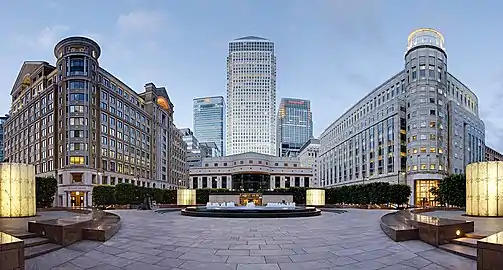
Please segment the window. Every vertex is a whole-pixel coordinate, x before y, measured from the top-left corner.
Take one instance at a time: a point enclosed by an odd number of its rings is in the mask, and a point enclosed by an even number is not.
[[[74,164],[83,165],[84,163],[84,157],[82,156],[70,156],[70,164]]]
[[[430,124],[430,128],[435,128],[436,126],[436,122],[435,121],[431,121]]]
[[[69,125],[85,125],[85,119],[81,117],[71,117],[69,120]]]
[[[430,153],[435,153],[436,152],[436,148],[432,147],[430,149]]]
[[[436,134],[430,134],[430,140],[436,140]]]
[[[83,113],[84,111],[84,106],[77,106],[73,105],[68,107],[70,107],[70,112],[73,113]]]
[[[426,164],[421,164],[421,170],[426,170],[427,167]]]
[[[430,170],[435,170],[435,166],[436,168],[435,164],[430,164]]]
[[[436,110],[430,110],[430,115],[436,115]]]
[[[68,88],[72,90],[77,89],[85,89],[85,82],[82,80],[73,80],[68,83]]]
[[[426,147],[421,147],[420,150],[421,153],[426,153]]]

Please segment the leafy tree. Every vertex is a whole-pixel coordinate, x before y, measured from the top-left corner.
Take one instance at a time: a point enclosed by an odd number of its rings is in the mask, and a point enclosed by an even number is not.
[[[116,204],[115,195],[115,188],[114,186],[106,185],[99,185],[93,187],[93,205],[97,207],[104,207],[110,205]]]
[[[454,206],[462,207],[466,207],[466,178],[464,174],[451,174],[440,181],[438,188],[437,198],[443,203]]]
[[[57,180],[52,177],[36,177],[36,204],[37,208],[48,208],[52,206],[57,189]]]

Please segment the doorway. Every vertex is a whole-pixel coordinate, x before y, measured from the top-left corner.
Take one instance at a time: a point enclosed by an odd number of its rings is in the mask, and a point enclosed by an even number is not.
[[[71,207],[84,207],[84,194],[83,192],[75,191],[73,192],[71,192]]]
[[[257,206],[258,206],[262,205],[262,198],[261,194],[257,193],[244,193],[240,194],[240,205],[247,205],[247,203],[252,202]]]

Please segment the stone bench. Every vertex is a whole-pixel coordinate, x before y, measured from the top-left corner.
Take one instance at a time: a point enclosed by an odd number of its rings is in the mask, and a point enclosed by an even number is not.
[[[503,232],[499,232],[477,241],[477,270],[485,270],[500,269],[503,265]]]
[[[395,241],[402,241],[406,240],[419,239],[429,244],[436,246],[442,245],[451,242],[452,239],[462,237],[467,233],[474,232],[474,222],[470,221],[449,219],[422,215],[413,213],[409,210],[401,210],[396,212],[387,214],[381,217],[381,228],[387,235]],[[421,212],[427,212],[426,210]]]
[[[0,270],[24,270],[24,263],[25,259],[24,252],[24,244],[23,240],[17,238],[11,235],[1,232],[0,233]]]

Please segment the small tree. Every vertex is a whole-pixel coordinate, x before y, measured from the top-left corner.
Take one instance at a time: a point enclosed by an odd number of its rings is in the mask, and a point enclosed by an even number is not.
[[[440,181],[438,188],[438,197],[440,197],[443,202],[449,205],[461,207],[466,207],[466,178],[464,174],[451,174]]]
[[[99,185],[93,187],[93,205],[97,207],[103,207],[111,205],[116,204],[115,197],[115,188],[114,186],[106,185]]]
[[[36,177],[36,202],[37,208],[47,208],[52,207],[55,195],[57,191],[57,180],[52,177]]]

